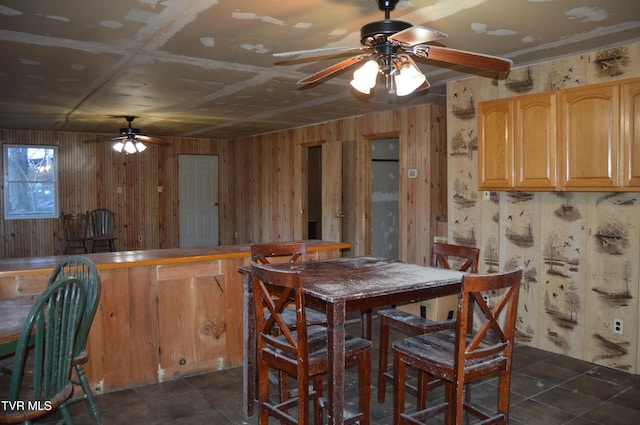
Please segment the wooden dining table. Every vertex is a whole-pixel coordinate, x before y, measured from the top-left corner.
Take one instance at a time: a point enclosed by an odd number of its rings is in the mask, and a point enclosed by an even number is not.
[[[0,299],[0,358],[14,353],[18,338],[28,315],[38,295],[32,296],[23,296],[15,298]]]
[[[274,264],[266,266],[278,270],[300,270],[307,305],[321,309],[327,316],[328,340],[328,424],[335,425],[344,423],[345,339],[345,323],[348,311],[370,311],[375,308],[418,301],[458,293],[464,272],[430,267],[373,257],[348,257],[335,259],[292,263]],[[256,330],[250,266],[242,266],[237,269],[243,273],[244,312],[243,404],[246,416],[253,416],[256,390]]]

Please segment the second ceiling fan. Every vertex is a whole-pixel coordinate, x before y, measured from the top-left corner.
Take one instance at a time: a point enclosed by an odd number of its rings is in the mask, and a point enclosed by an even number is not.
[[[394,93],[399,96],[407,95],[418,89],[423,90],[429,87],[429,83],[413,61],[411,55],[418,57],[502,73],[510,70],[513,61],[493,56],[447,48],[426,43],[446,38],[446,34],[434,29],[422,26],[414,26],[404,21],[390,19],[390,14],[400,0],[377,0],[379,9],[385,11],[385,19],[364,25],[361,29],[361,46],[346,48],[327,48],[279,53],[275,53],[276,58],[342,50],[361,50],[361,53],[330,66],[299,81],[298,84],[313,84],[342,70],[365,60],[365,64],[355,72],[351,85],[360,92],[367,94],[375,86],[378,74],[384,75],[386,85],[390,93]]]
[[[131,154],[144,151],[146,147],[144,143],[148,143],[165,146],[171,145],[170,143],[164,140],[154,137],[142,135],[139,129],[132,127],[132,123],[136,116],[114,116],[117,118],[125,118],[128,123],[128,126],[119,129],[120,134],[117,136],[109,136],[85,141],[85,143],[90,143],[106,141],[114,142],[113,149],[119,152],[124,152],[127,154]]]

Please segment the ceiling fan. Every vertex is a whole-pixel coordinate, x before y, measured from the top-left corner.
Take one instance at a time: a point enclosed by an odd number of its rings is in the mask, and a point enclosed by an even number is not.
[[[120,128],[120,135],[113,137],[111,136],[84,141],[87,143],[92,143],[104,141],[110,141],[115,142],[112,148],[118,152],[124,151],[127,154],[133,154],[138,152],[142,152],[146,149],[146,145],[143,143],[148,143],[166,146],[171,144],[170,143],[161,139],[140,134],[140,129],[132,127],[132,123],[136,117],[134,116],[118,116],[118,118],[125,118],[128,123],[128,127]]]
[[[371,22],[361,28],[361,47],[325,48],[309,50],[275,53],[275,57],[283,57],[343,50],[362,50],[359,54],[337,63],[298,81],[298,84],[313,84],[357,63],[366,60],[365,64],[354,72],[354,79],[350,82],[354,88],[367,95],[375,85],[379,74],[384,75],[386,86],[390,93],[400,96],[408,95],[416,90],[423,90],[429,87],[429,83],[416,65],[410,55],[433,60],[477,68],[502,73],[510,70],[513,61],[497,57],[447,48],[425,43],[447,38],[447,34],[434,29],[422,26],[414,26],[407,22],[390,19],[390,14],[400,0],[377,0],[378,6],[385,14],[385,20]]]

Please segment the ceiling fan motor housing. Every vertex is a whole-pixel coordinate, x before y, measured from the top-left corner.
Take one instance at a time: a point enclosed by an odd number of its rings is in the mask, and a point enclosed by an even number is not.
[[[375,21],[367,24],[361,27],[361,42],[366,45],[365,41],[370,38],[376,38],[377,36],[381,36],[385,38],[398,32],[406,29],[412,27],[410,23],[403,21],[386,19],[381,21]]]
[[[124,128],[120,128],[120,133],[123,135],[136,135],[140,134],[140,130],[137,128],[128,127]]]

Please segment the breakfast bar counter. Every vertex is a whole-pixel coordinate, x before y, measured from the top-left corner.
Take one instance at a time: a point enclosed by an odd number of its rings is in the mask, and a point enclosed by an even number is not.
[[[241,366],[243,353],[243,295],[242,276],[236,269],[250,263],[250,244],[213,247],[80,254],[94,261],[100,273],[102,285],[100,303],[89,336],[88,345],[89,361],[85,366],[85,370],[96,393],[105,392],[175,379],[179,377]],[[63,256],[20,258],[0,260],[0,298],[11,298],[40,293],[46,286],[50,274]],[[339,258],[350,244],[311,240],[306,242],[309,260]]]

